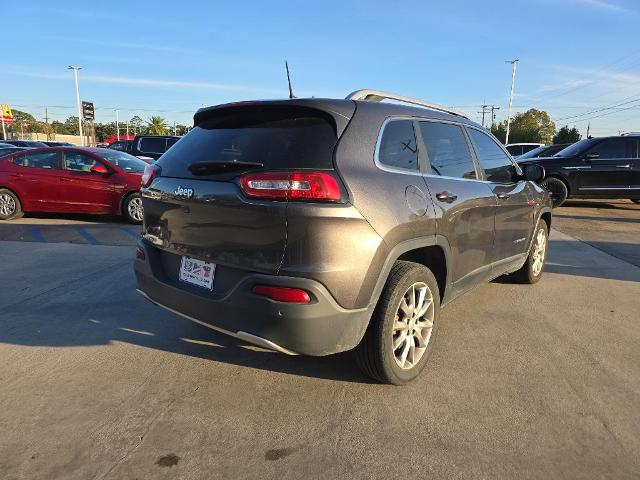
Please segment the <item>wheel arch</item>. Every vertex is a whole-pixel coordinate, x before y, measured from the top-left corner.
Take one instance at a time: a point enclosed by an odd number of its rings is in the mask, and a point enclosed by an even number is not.
[[[446,294],[448,289],[449,283],[450,264],[451,252],[448,240],[444,236],[438,235],[420,237],[402,242],[392,248],[386,259],[374,290],[370,307],[373,310],[378,302],[383,289],[386,284],[393,266],[396,261],[400,260],[411,261],[425,266],[430,269],[436,278],[438,284],[441,302],[445,304]]]
[[[571,183],[568,178],[567,178],[561,174],[557,173],[554,172],[545,176],[544,180],[545,179],[553,178],[562,181],[565,186],[567,190],[567,198],[571,197],[572,192],[571,187]]]

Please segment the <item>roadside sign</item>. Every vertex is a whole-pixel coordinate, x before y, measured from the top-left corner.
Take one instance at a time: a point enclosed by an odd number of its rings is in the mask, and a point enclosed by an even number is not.
[[[94,120],[95,116],[94,106],[92,102],[90,102],[82,101],[82,111],[84,120]]]
[[[0,104],[0,112],[2,116],[2,122],[5,124],[9,124],[13,123],[14,120],[12,111],[9,104]]]

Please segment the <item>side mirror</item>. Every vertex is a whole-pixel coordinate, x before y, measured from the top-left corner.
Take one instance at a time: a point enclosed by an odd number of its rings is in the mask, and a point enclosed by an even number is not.
[[[91,167],[90,171],[91,173],[100,174],[106,174],[110,173],[108,169],[103,165],[98,164]]]
[[[585,155],[584,160],[586,161],[599,158],[600,156],[601,155],[597,152],[590,152]]]
[[[538,183],[544,179],[545,175],[545,171],[543,167],[539,165],[535,164],[528,164],[523,166],[523,170],[524,168],[523,176],[525,180],[534,182]]]

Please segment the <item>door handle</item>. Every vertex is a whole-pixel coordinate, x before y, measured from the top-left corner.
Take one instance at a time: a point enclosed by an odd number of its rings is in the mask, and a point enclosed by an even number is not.
[[[506,199],[510,198],[510,195],[506,193],[502,192],[501,192],[496,195],[498,199]]]
[[[616,168],[631,168],[631,165],[629,164],[625,164],[627,165],[616,165]]]
[[[72,180],[62,177],[60,177],[60,181],[63,182],[69,182]]]
[[[458,199],[457,195],[452,194],[448,191],[444,191],[436,194],[436,198],[440,201],[448,203],[451,203]]]

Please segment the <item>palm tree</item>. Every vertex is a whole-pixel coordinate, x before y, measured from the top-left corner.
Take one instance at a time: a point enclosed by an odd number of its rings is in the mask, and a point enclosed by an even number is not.
[[[167,125],[165,119],[159,116],[152,116],[149,121],[149,129],[151,134],[158,135],[165,135],[166,133]]]

